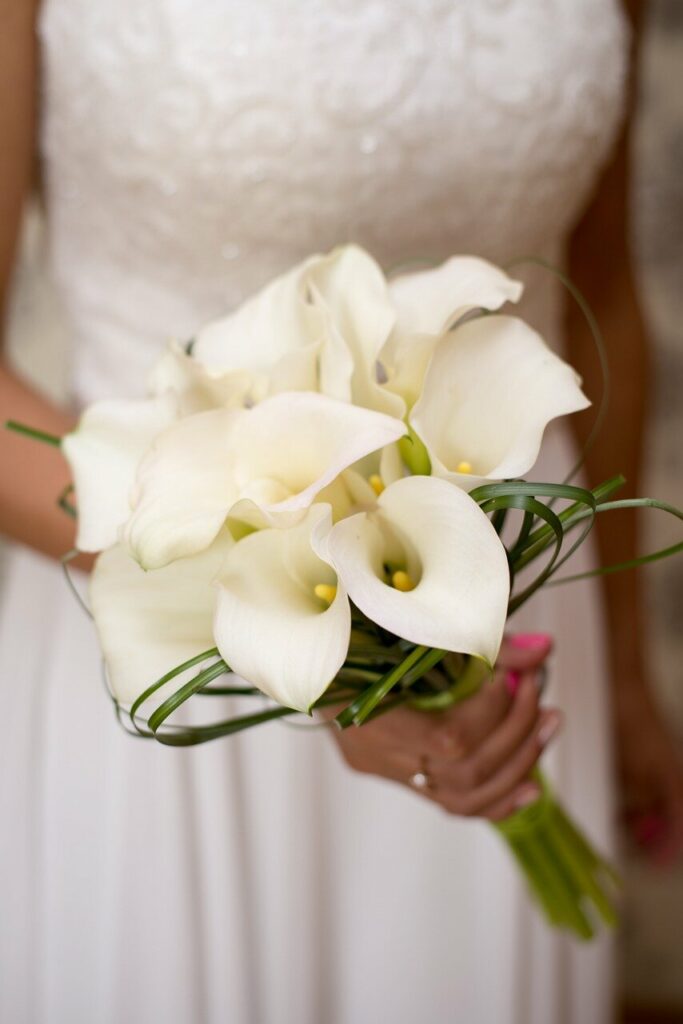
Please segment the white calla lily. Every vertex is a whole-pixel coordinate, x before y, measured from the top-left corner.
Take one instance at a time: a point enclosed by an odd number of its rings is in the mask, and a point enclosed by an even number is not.
[[[554,418],[586,408],[591,404],[581,390],[580,379],[574,370],[551,351],[539,335],[520,319],[501,315],[493,315],[465,323],[443,338],[434,352],[424,383],[422,395],[412,410],[411,424],[425,445],[431,460],[433,474],[446,478],[469,490],[486,480],[498,480],[522,476],[532,468],[538,456],[545,428]]]
[[[321,257],[312,257],[273,281],[228,316],[207,325],[198,332],[192,351],[193,358],[213,371],[249,372],[253,375],[257,389],[262,389],[264,380],[268,382],[268,393],[293,390],[318,390],[317,366],[321,344],[325,336],[326,323],[323,315],[310,300],[308,289],[308,271]]]
[[[131,513],[130,493],[138,463],[156,436],[165,430],[177,417],[177,402],[174,395],[167,394],[148,400],[114,400],[97,402],[87,408],[74,431],[63,438],[61,448],[72,472],[77,499],[78,511],[76,546],[80,551],[93,552],[103,550],[116,542],[119,529]]]
[[[328,334],[346,349],[351,358],[351,374],[348,384],[348,395],[340,395],[360,406],[377,410],[399,418],[405,414],[405,408],[399,396],[386,391],[377,380],[377,362],[380,351],[390,335],[396,319],[384,274],[374,259],[357,245],[348,245],[337,249],[310,267],[308,277],[309,284],[314,301],[327,311],[329,319]],[[329,393],[329,385],[325,386],[325,375],[321,373],[321,390]],[[329,380],[335,380],[338,374],[327,374]]]
[[[481,258],[469,256],[455,256],[434,268],[398,276],[389,283],[390,296],[397,315],[396,327],[379,357],[387,377],[386,388],[402,396],[410,408],[418,398],[429,362],[441,335],[463,316],[475,309],[497,310],[508,301],[517,302],[522,295],[523,285],[508,277],[501,269]]]
[[[478,656],[493,665],[501,642],[509,597],[509,575],[505,550],[487,517],[466,493],[446,481],[430,477],[416,476],[403,478],[387,487],[378,498],[376,509],[356,514],[336,524],[317,544],[317,552],[332,563],[349,597],[365,615],[389,631],[417,644]]]
[[[455,256],[436,267],[399,275],[390,281],[389,288],[391,299],[396,311],[398,328],[401,334],[441,335],[468,311],[479,308],[495,311],[508,301],[518,302],[524,289],[521,283],[512,279],[498,267],[482,258],[470,256]]]
[[[247,536],[229,551],[217,579],[218,589],[214,627],[214,635],[219,651],[231,669],[283,705],[308,713],[340,669],[347,655],[351,624],[349,602],[331,567],[315,554],[311,546],[311,532],[330,529],[331,515],[328,505],[314,505],[298,526],[286,530],[266,529]]]
[[[157,438],[140,463],[132,496],[133,511],[124,528],[123,539],[129,551],[145,570],[157,570],[175,559],[194,555],[209,546],[221,530],[228,511],[238,496],[234,475],[234,454],[233,433],[236,421],[248,412],[240,410],[211,410],[181,419]]]
[[[322,491],[332,486],[343,471],[364,456],[398,440],[405,432],[405,423],[381,413],[316,394],[293,393],[274,397],[262,403],[241,420],[236,433],[237,446],[236,471],[242,499],[232,507],[230,515],[258,527],[268,526],[288,527],[296,524]],[[253,492],[252,481],[276,481],[283,492],[268,499]]]
[[[253,401],[260,401],[265,395],[294,390],[316,390],[343,401],[351,401],[351,381],[354,371],[353,353],[335,321],[337,310],[331,310],[337,290],[335,283],[344,269],[343,250],[337,250],[328,256],[312,256],[272,282],[227,317],[207,325],[199,333],[193,345],[193,358],[214,372],[247,373],[251,375],[250,393]],[[319,294],[319,287],[330,290],[329,296]],[[314,277],[319,266],[323,268],[314,286]],[[389,399],[388,405],[394,410],[397,404]]]
[[[282,391],[313,390],[400,418],[416,398],[438,336],[467,311],[475,308],[498,309],[505,301],[518,301],[522,286],[484,259],[466,256],[453,257],[437,268],[401,275],[388,284],[378,263],[358,245],[345,245],[324,256],[313,256],[279,277],[229,315],[204,327],[193,342],[192,358],[210,372],[214,382],[197,390],[197,380],[188,394],[213,397],[222,390],[252,402]],[[178,376],[178,358],[175,365],[163,364],[156,377]]]
[[[121,545],[112,546],[98,557],[89,584],[90,603],[112,690],[118,701],[124,705],[130,704],[149,686],[179,664],[215,646],[213,635],[213,622],[216,593],[211,584],[233,542],[228,531],[223,531],[210,548],[191,558],[181,559],[166,567],[152,572],[144,572]],[[181,683],[174,680],[174,690]]]
[[[216,536],[228,514],[251,525],[285,527],[297,524],[320,492],[358,459],[397,440],[406,430],[401,421],[314,393],[297,392],[270,397],[250,410],[213,410],[184,419],[160,436],[140,466],[134,496],[134,511],[125,529],[125,540],[136,559],[146,568],[156,568],[206,547]]]

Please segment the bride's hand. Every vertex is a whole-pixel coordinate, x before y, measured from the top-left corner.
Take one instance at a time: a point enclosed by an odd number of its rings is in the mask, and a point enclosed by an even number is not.
[[[408,708],[398,708],[361,727],[336,732],[336,738],[347,764],[357,771],[372,774],[410,786],[452,814],[500,820],[536,799],[541,789],[529,775],[544,748],[561,726],[561,716],[558,710],[539,707],[539,674],[553,644],[548,636],[513,637],[504,640],[493,681],[470,698],[442,713],[419,712]]]

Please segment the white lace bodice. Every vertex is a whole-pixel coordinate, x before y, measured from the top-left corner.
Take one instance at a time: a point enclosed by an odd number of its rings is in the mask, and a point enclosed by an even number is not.
[[[626,60],[626,30],[617,0],[289,0],[44,0],[40,28],[44,57],[42,145],[45,164],[52,261],[75,339],[75,394],[81,400],[141,390],[146,368],[169,336],[188,337],[200,323],[225,311],[276,274],[309,253],[355,239],[387,265],[469,251],[503,262],[518,254],[556,254],[590,188],[618,124]],[[542,291],[531,287],[532,318],[552,333],[551,287],[545,277]]]

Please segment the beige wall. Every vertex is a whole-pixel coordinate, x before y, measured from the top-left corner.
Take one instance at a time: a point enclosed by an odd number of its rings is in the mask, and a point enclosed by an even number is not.
[[[634,187],[635,241],[641,294],[652,336],[655,378],[647,452],[646,491],[683,508],[683,2],[679,0],[650,0],[643,58],[634,155],[636,172]],[[683,864],[673,871],[659,872],[630,860],[625,872],[627,894],[622,942],[622,988],[632,998],[683,1007]],[[649,632],[652,679],[683,746],[683,558],[678,558],[650,567],[644,576],[650,612]],[[680,540],[680,524],[655,513],[644,520],[650,548]]]

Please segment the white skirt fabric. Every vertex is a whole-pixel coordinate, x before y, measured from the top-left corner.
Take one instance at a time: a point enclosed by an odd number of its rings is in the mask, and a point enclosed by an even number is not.
[[[487,823],[452,819],[405,788],[354,773],[345,766],[325,729],[305,732],[277,722],[201,748],[180,751],[130,737],[117,724],[105,691],[93,627],[68,591],[58,566],[19,547],[10,556],[0,622],[0,671],[3,725],[0,758],[0,1017],[9,1024],[225,1024],[374,1024],[380,1018],[396,1024],[492,1024],[606,1024],[611,1018],[611,941],[608,936],[584,947],[549,930],[531,904],[502,841]],[[609,849],[611,814],[608,735],[599,610],[592,584],[547,590],[511,624],[557,635],[547,696],[567,714],[566,730],[545,761],[563,798],[596,843]]]

